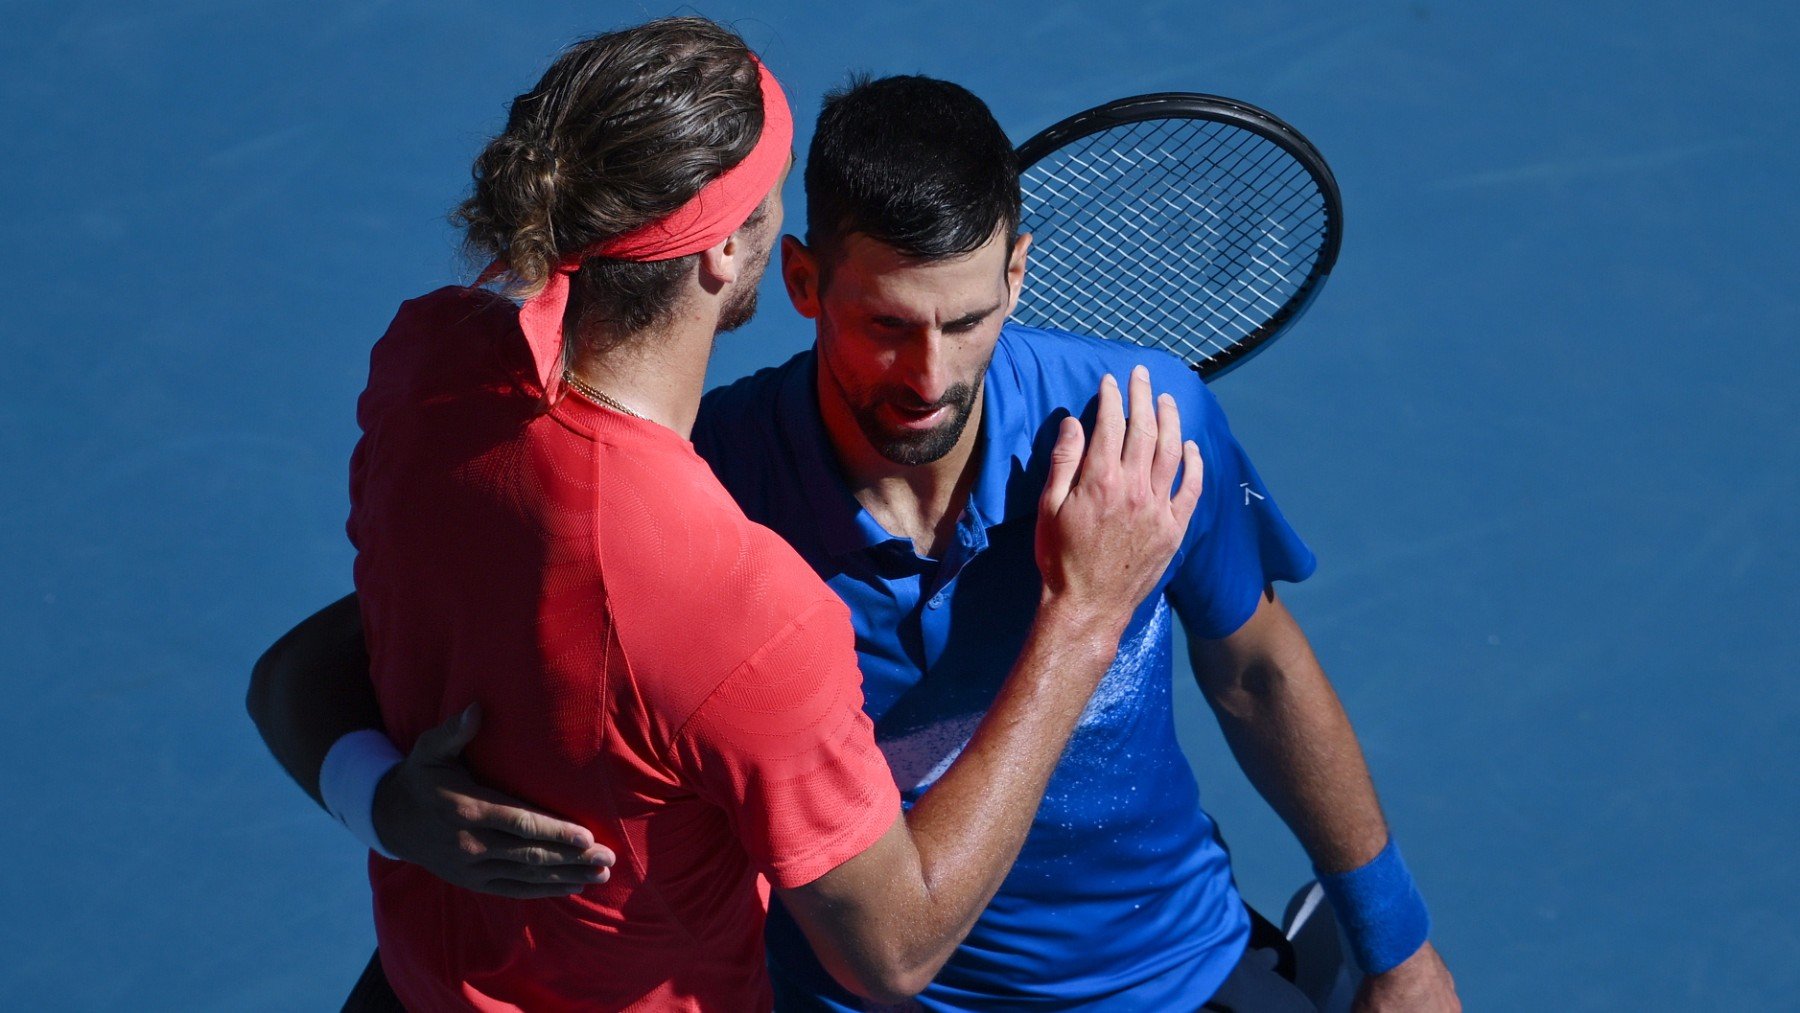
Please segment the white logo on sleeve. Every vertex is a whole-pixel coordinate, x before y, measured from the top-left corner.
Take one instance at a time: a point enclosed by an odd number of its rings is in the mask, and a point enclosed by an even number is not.
[[[1243,502],[1245,506],[1250,505],[1251,499],[1253,497],[1258,500],[1265,500],[1266,497],[1250,488],[1250,482],[1243,482],[1239,484],[1244,493],[1244,498]]]

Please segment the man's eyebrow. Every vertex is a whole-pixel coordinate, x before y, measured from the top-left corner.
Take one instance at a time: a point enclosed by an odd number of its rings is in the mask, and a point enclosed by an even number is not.
[[[971,312],[944,323],[943,327],[947,329],[962,326],[969,326],[980,322],[999,310],[1002,304],[998,302],[988,307]]]
[[[942,325],[944,329],[970,326],[979,322],[1001,309],[1002,303],[996,303],[991,306],[970,312],[946,322]],[[877,313],[868,318],[875,324],[890,327],[908,327],[918,322],[899,315],[888,313]]]

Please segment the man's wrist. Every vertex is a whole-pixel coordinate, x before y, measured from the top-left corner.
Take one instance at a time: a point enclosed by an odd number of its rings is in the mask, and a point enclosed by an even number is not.
[[[1064,645],[1108,656],[1116,651],[1135,609],[1123,609],[1111,604],[1105,607],[1078,600],[1074,595],[1054,593],[1047,589],[1041,596],[1036,619],[1040,632],[1054,634]]]
[[[1319,876],[1319,880],[1348,941],[1355,962],[1367,975],[1381,974],[1396,967],[1422,948],[1430,933],[1429,912],[1392,838],[1379,854],[1364,866],[1347,872]]]
[[[396,857],[384,847],[374,826],[373,809],[376,790],[382,779],[405,757],[381,731],[374,729],[361,729],[345,734],[333,744],[320,768],[319,778],[320,796],[327,810],[369,848],[388,858]]]

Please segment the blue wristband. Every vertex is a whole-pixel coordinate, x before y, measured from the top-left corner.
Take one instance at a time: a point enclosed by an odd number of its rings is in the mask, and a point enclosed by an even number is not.
[[[380,780],[405,757],[382,732],[371,729],[363,729],[345,734],[332,745],[322,764],[319,776],[320,793],[327,810],[369,848],[390,859],[396,857],[383,846],[374,827],[372,810],[375,792]]]
[[[1366,865],[1348,872],[1319,876],[1319,880],[1348,941],[1356,963],[1368,975],[1380,974],[1397,966],[1413,955],[1425,943],[1430,931],[1429,912],[1391,837],[1384,849]]]

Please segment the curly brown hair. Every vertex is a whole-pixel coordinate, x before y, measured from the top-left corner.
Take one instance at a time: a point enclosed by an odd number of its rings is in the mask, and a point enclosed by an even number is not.
[[[473,193],[452,213],[452,221],[465,230],[465,251],[478,260],[497,259],[506,265],[510,290],[527,297],[541,288],[558,262],[577,251],[668,214],[749,154],[760,136],[764,105],[751,52],[736,33],[702,17],[677,17],[591,37],[566,48],[531,91],[514,98],[505,130],[489,142],[473,163]],[[574,278],[566,326],[623,336],[665,319],[679,280],[692,269],[692,256],[647,263],[589,257]]]

